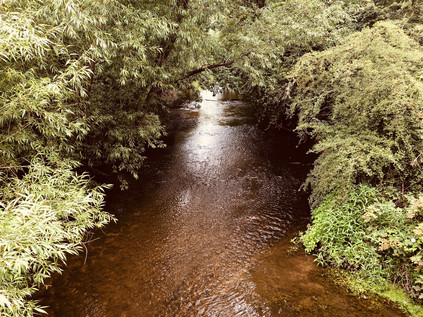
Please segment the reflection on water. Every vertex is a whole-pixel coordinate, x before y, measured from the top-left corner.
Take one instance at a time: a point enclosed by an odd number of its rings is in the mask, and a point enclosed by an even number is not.
[[[284,249],[287,232],[293,228],[294,219],[303,219],[308,213],[304,198],[299,195],[297,190],[301,182],[296,171],[288,164],[279,164],[287,161],[293,150],[290,140],[274,140],[256,128],[251,117],[251,106],[241,101],[223,101],[204,91],[200,109],[187,111],[199,111],[198,123],[195,128],[179,134],[175,142],[166,149],[157,152],[144,173],[144,177],[126,192],[115,193],[109,197],[108,205],[109,211],[119,210],[119,222],[108,227],[105,233],[97,233],[100,239],[89,244],[88,262],[84,265],[84,256],[72,257],[63,275],[54,279],[52,288],[43,295],[43,303],[50,306],[50,315],[59,317],[74,316],[100,317],[107,316],[299,316],[309,310],[302,310],[299,300],[320,294],[322,290],[331,288],[323,282],[302,297],[296,285],[314,277],[318,271],[307,256],[290,262]],[[353,300],[338,304],[337,316],[351,316],[360,312],[360,316],[380,316],[382,311],[354,307]],[[295,277],[295,271],[306,264],[308,271]],[[288,301],[288,305],[281,305],[282,300]],[[285,259],[277,255],[284,254]],[[274,298],[283,298],[279,302]]]

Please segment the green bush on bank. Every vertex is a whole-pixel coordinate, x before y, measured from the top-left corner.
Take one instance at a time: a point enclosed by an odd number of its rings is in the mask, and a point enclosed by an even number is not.
[[[389,281],[400,285],[414,298],[423,299],[423,199],[422,190],[423,122],[423,48],[415,36],[411,37],[397,22],[384,21],[349,36],[338,45],[325,51],[307,54],[302,57],[291,72],[291,81],[286,87],[290,103],[290,114],[299,116],[296,130],[302,138],[311,138],[316,141],[311,151],[319,155],[305,183],[311,190],[312,224],[300,238],[308,252],[317,251],[319,263],[351,270],[375,285],[386,285]]]
[[[65,164],[53,168],[34,160],[28,172],[20,179],[15,177],[7,184],[3,184],[0,191],[0,316],[32,316],[34,312],[42,312],[35,302],[28,299],[43,283],[53,272],[61,272],[60,266],[68,254],[76,254],[80,249],[87,230],[100,227],[112,220],[112,216],[102,210],[105,186],[93,187],[87,175],[78,175]]]
[[[423,47],[392,22],[385,21],[377,23],[374,27],[352,34],[336,47],[317,53],[308,54],[301,58],[291,74],[292,96],[291,111],[297,113],[299,119],[297,130],[301,137],[311,137],[317,141],[312,151],[320,154],[307,180],[312,189],[311,202],[313,207],[318,206],[324,197],[336,188],[343,188],[345,193],[349,192],[354,184],[365,182],[373,184],[384,184],[416,191],[421,190],[422,172],[420,166],[422,153],[423,105]]]
[[[350,194],[346,201],[340,202],[336,192],[326,197],[323,203],[313,211],[313,225],[299,238],[308,252],[317,251],[317,260],[320,264],[327,265],[348,269],[357,273],[359,277],[367,280],[371,285],[386,285],[392,281],[403,286],[408,293],[417,298],[423,298],[423,259],[423,195],[416,197],[408,196],[403,199],[402,207],[397,207],[393,201],[394,197],[385,197],[378,189],[365,185],[358,185]]]

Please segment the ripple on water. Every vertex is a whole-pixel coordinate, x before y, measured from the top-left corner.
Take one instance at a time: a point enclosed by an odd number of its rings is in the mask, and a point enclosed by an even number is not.
[[[88,261],[84,265],[84,257],[71,257],[63,276],[54,278],[52,288],[44,294],[42,303],[50,306],[51,316],[87,316],[91,317],[118,316],[287,316],[299,309],[297,297],[306,302],[308,298],[299,296],[298,290],[305,292],[310,299],[330,287],[322,282],[318,288],[312,279],[314,267],[310,258],[302,258],[297,261],[273,255],[285,251],[279,247],[295,220],[307,214],[304,199],[296,192],[301,182],[289,167],[276,168],[269,160],[277,155],[285,162],[293,146],[279,140],[279,147],[252,123],[251,108],[248,104],[237,101],[219,102],[210,95],[205,95],[195,128],[178,136],[175,143],[149,163],[148,176],[132,186],[128,192],[115,194],[108,198],[108,208],[122,210],[117,224],[108,226],[104,235],[100,232],[99,239],[89,245]],[[358,311],[351,304],[340,305],[340,310]],[[297,288],[296,284],[313,286],[313,292],[306,292],[303,286]]]

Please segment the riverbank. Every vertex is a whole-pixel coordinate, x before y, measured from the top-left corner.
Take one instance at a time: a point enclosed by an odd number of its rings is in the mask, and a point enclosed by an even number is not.
[[[131,183],[128,192],[113,191],[107,198],[106,210],[118,216],[119,221],[98,232],[87,245],[88,254],[69,258],[68,265],[62,275],[54,277],[52,285],[43,296],[42,304],[49,306],[49,316],[63,317],[84,315],[95,316],[260,316],[298,316],[324,310],[324,306],[313,308],[313,295],[318,297],[322,289],[335,295],[340,292],[325,276],[314,282],[322,270],[315,265],[312,257],[299,253],[293,256],[286,253],[290,246],[289,239],[298,232],[297,225],[307,220],[309,215],[306,198],[298,193],[298,188],[302,182],[300,165],[292,164],[291,155],[296,145],[280,137],[272,139],[257,127],[251,113],[251,105],[240,101],[221,101],[209,94],[197,109],[198,123],[189,129],[177,133],[167,148],[158,150],[148,161],[140,181]],[[341,309],[336,302],[330,311],[347,310],[353,315],[364,316],[365,302],[358,310],[346,296]],[[367,307],[368,316],[372,316],[372,307]],[[306,287],[314,285],[307,294]],[[280,304],[285,300],[289,303],[285,306]]]
[[[293,316],[304,317],[327,316],[349,317],[354,316],[360,317],[381,316],[388,317],[407,315],[388,300],[363,291],[353,290],[346,284],[341,282],[340,272],[317,266],[313,256],[306,255],[303,248],[295,246],[291,241],[300,231],[304,230],[305,224],[298,226],[266,253],[262,255],[259,265],[251,271],[256,285],[257,292],[267,299],[268,297],[273,316]]]

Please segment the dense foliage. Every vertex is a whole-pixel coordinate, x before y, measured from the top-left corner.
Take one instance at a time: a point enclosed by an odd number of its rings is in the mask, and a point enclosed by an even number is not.
[[[375,283],[395,282],[403,286],[408,293],[415,297],[422,297],[421,252],[421,217],[423,136],[423,7],[420,1],[309,1],[294,0],[290,1],[267,1],[266,6],[258,11],[247,28],[236,33],[261,44],[260,49],[254,50],[243,63],[234,63],[232,70],[238,88],[255,101],[258,116],[271,126],[284,130],[294,130],[302,140],[314,143],[311,151],[317,158],[304,186],[310,193],[313,223],[301,239],[309,252],[316,252],[321,263],[349,269]],[[224,38],[231,39],[230,31]]]
[[[317,249],[320,262],[354,270],[371,282],[384,283],[388,281],[401,284],[411,296],[423,298],[422,286],[421,201],[422,194],[423,112],[423,47],[416,36],[419,24],[406,31],[394,21],[377,23],[373,26],[351,35],[334,47],[321,52],[308,54],[302,57],[290,73],[290,83],[286,86],[289,96],[290,113],[298,116],[297,132],[304,138],[309,137],[316,140],[312,152],[319,154],[305,184],[311,187],[310,203],[313,208],[313,224],[301,239],[309,252]]]
[[[421,296],[422,236],[421,186],[423,91],[423,9],[419,0],[285,0],[218,0],[129,1],[125,0],[0,0],[0,314],[7,316],[30,316],[38,309],[29,297],[52,272],[58,271],[66,253],[76,253],[87,230],[101,226],[114,218],[102,210],[105,186],[97,186],[81,169],[112,171],[126,188],[128,174],[137,178],[147,149],[164,146],[161,137],[166,133],[161,116],[167,111],[163,96],[169,90],[219,84],[233,87],[256,100],[258,116],[278,128],[295,128],[300,138],[314,141],[313,151],[318,157],[306,183],[311,192],[313,224],[302,239],[309,251],[318,250],[322,262],[359,271],[375,280],[409,281],[403,284],[412,295]]]
[[[423,83],[422,6],[412,1],[394,2],[375,2],[353,17],[358,31],[342,39],[335,39],[333,46],[320,47],[319,51],[304,54],[296,59],[296,63],[279,75],[278,89],[264,90],[263,98],[268,98],[264,106],[271,123],[277,126],[285,124],[287,116],[296,121],[294,128],[302,140],[313,140],[315,146],[310,150],[318,156],[304,186],[311,191],[310,202],[312,209],[313,223],[301,238],[308,252],[316,252],[319,262],[354,271],[371,282],[382,284],[389,282],[399,283],[414,298],[423,298],[421,224],[423,129]]]
[[[68,1],[0,0],[0,7],[0,271],[0,316],[30,316],[38,308],[29,300],[30,296],[52,272],[58,271],[66,253],[76,253],[88,229],[100,227],[113,218],[102,210],[105,186],[97,187],[86,174],[80,174],[77,168],[91,166],[104,171],[112,170],[120,177],[122,186],[126,187],[125,174],[131,174],[135,177],[145,158],[145,149],[163,145],[160,138],[165,132],[159,116],[163,111],[160,99],[163,89],[187,85],[190,72],[206,70],[205,65],[215,62],[210,53],[216,38],[209,33],[213,23],[218,20],[220,1],[152,1],[84,0]]]
[[[331,47],[358,27],[355,22],[364,9],[358,1],[290,0],[292,1],[268,1],[267,6],[258,11],[259,18],[254,19],[243,29],[238,23],[236,36],[241,37],[240,43],[246,54],[251,53],[241,61],[234,64],[232,68],[233,76],[228,84],[233,86],[252,100],[257,105],[257,113],[261,118],[270,121],[273,125],[282,126],[286,113],[286,107],[283,101],[285,92],[283,88],[288,81],[287,74],[299,58],[306,53]],[[233,40],[234,35],[229,31],[235,29],[223,30],[223,41]],[[250,47],[252,42],[258,47]],[[242,40],[249,42],[243,44]]]
[[[312,151],[320,154],[307,181],[313,189],[311,200],[313,206],[319,204],[325,196],[338,187],[349,192],[356,183],[364,182],[376,185],[381,184],[420,190],[421,179],[420,156],[423,150],[422,142],[423,134],[423,52],[422,47],[391,22],[380,22],[372,27],[351,35],[335,47],[322,52],[305,55],[297,64],[291,74],[292,80],[288,88],[293,96],[290,108],[297,113],[299,119],[297,130],[302,137],[310,136],[318,141]]]

